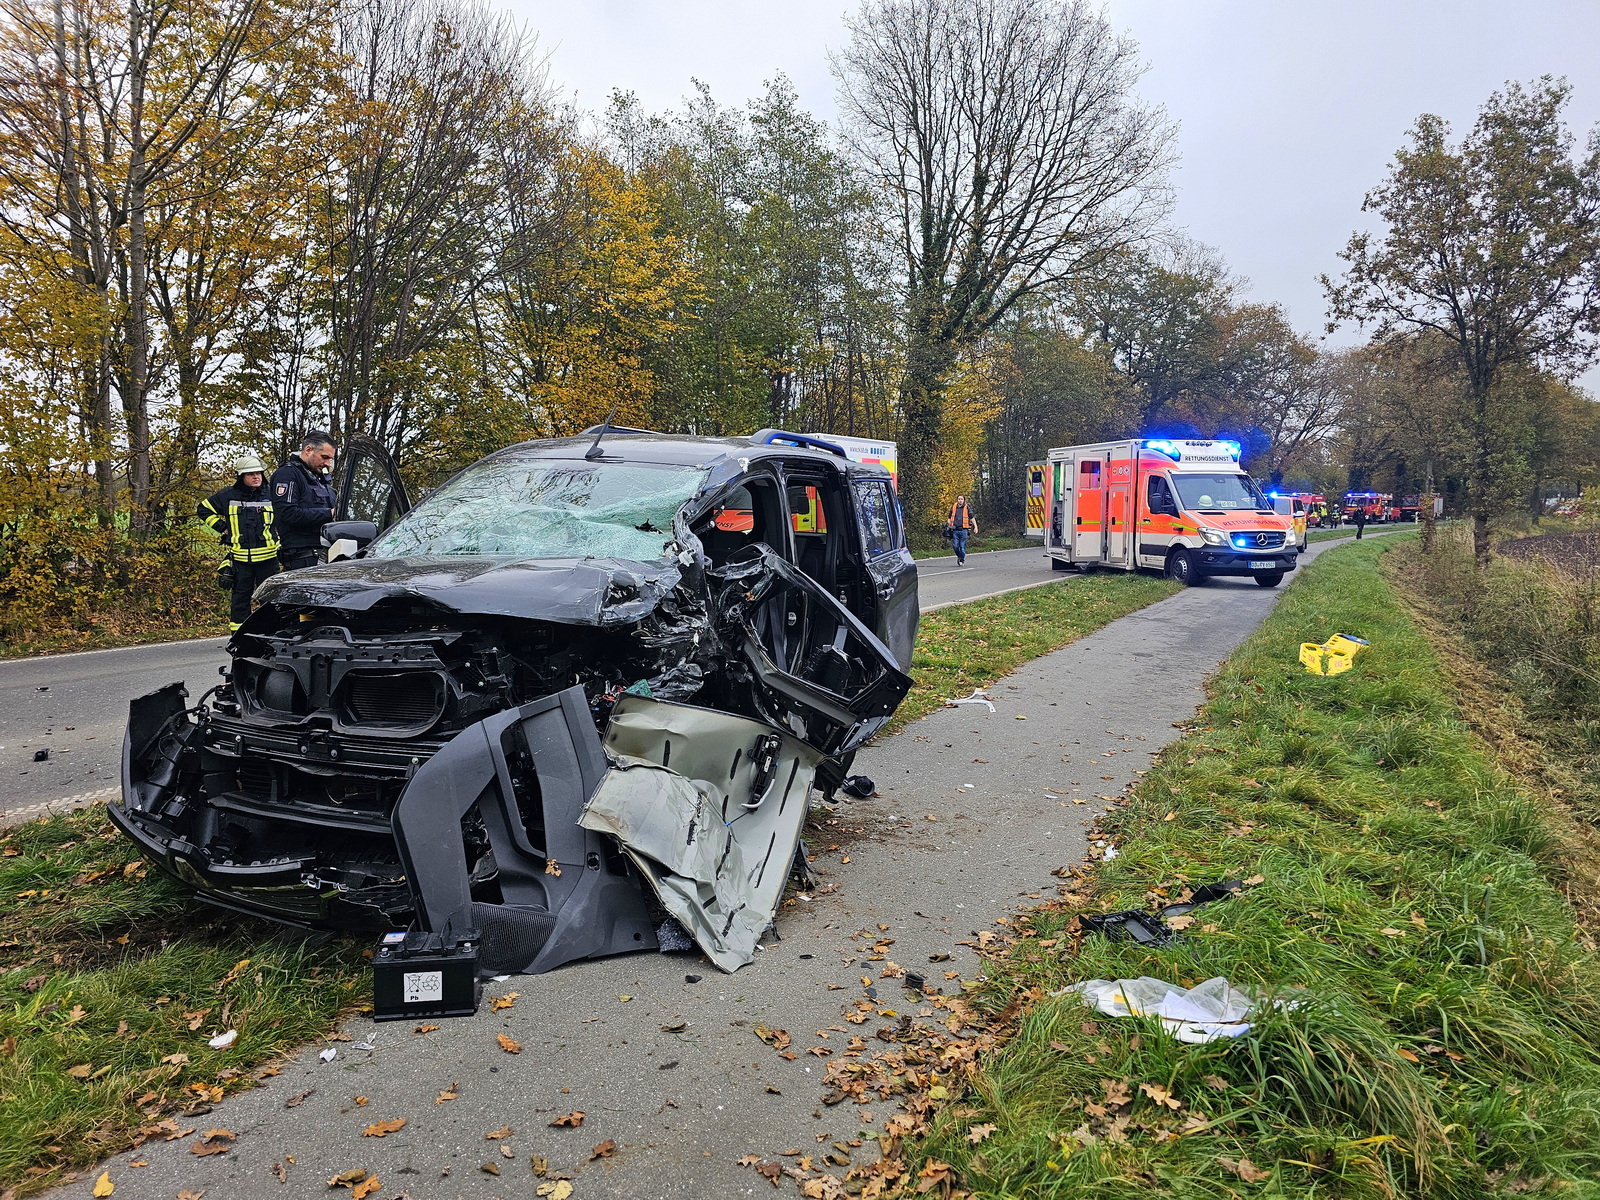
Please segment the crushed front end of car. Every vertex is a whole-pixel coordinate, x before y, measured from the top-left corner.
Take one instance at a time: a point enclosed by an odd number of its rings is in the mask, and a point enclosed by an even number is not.
[[[673,917],[724,970],[747,963],[776,910],[796,853],[813,785],[836,786],[856,748],[887,721],[911,684],[886,644],[836,597],[767,544],[754,543],[713,562],[694,529],[747,459],[698,470],[688,497],[665,494],[624,519],[660,556],[523,557],[472,528],[478,552],[368,557],[274,577],[258,593],[259,608],[233,637],[222,682],[192,705],[178,682],[133,702],[124,746],[122,795],[110,816],[148,857],[214,904],[312,929],[478,931],[481,972],[540,972],[571,960],[655,947],[661,922]],[[395,530],[426,528],[432,499]]]

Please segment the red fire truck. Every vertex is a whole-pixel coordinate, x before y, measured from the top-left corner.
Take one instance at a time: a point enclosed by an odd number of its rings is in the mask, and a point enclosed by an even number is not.
[[[1297,565],[1298,547],[1290,518],[1275,513],[1273,504],[1239,466],[1240,446],[1230,441],[1163,439],[1129,439],[1049,450],[1044,478],[1046,509],[1050,517],[1044,541],[1054,569],[1156,568],[1187,584],[1198,584],[1209,576],[1252,576],[1261,586],[1274,587]]]

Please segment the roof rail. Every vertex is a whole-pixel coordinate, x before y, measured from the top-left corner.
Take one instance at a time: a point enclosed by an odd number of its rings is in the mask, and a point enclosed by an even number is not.
[[[789,444],[800,448],[813,449],[831,453],[842,458],[848,458],[846,451],[837,444],[806,435],[766,427],[749,436],[749,441],[753,444]]]
[[[581,431],[577,436],[588,436],[600,432],[603,428],[609,433],[659,435],[658,431],[628,427],[602,424],[589,427]]]

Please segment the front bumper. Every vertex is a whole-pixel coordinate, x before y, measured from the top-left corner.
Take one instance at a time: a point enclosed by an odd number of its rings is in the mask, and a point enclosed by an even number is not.
[[[1205,547],[1199,553],[1199,566],[1207,576],[1253,576],[1272,573],[1293,571],[1297,568],[1298,553],[1292,545],[1272,550],[1250,552],[1224,547]]]

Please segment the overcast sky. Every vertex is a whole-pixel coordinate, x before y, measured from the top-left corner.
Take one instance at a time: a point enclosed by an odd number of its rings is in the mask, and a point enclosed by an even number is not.
[[[1235,273],[1251,280],[1251,299],[1282,303],[1299,329],[1321,334],[1325,311],[1317,275],[1338,271],[1337,251],[1363,219],[1359,206],[1420,112],[1437,112],[1463,131],[1489,93],[1509,80],[1564,75],[1575,87],[1568,118],[1582,137],[1600,118],[1600,2],[1589,0],[1110,0],[1110,22],[1134,36],[1149,67],[1140,90],[1181,125],[1176,224],[1221,252]],[[840,0],[499,0],[538,33],[556,85],[586,108],[599,109],[613,88],[633,89],[651,111],[674,107],[698,77],[723,101],[743,101],[780,70],[794,82],[807,108],[831,121],[836,113],[826,54],[845,38]]]

